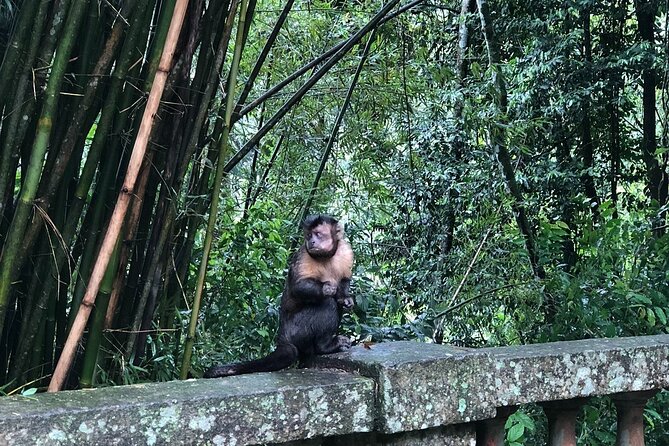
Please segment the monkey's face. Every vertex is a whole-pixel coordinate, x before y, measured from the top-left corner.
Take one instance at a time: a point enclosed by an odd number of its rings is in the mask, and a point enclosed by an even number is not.
[[[337,239],[335,238],[333,229],[331,225],[323,223],[314,227],[309,230],[305,231],[305,241],[307,252],[313,257],[331,257],[336,252],[337,246]]]

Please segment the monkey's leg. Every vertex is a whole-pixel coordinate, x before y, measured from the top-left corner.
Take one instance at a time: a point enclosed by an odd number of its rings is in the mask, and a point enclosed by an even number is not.
[[[315,347],[317,354],[326,354],[344,351],[349,349],[351,347],[351,343],[350,339],[344,336],[338,335],[339,336],[325,337],[316,340]]]
[[[280,343],[272,353],[265,357],[256,360],[224,365],[214,366],[207,370],[203,376],[205,378],[213,378],[251,373],[260,372],[266,372],[280,370],[288,367],[297,361],[298,357],[298,351],[295,345],[287,343]]]

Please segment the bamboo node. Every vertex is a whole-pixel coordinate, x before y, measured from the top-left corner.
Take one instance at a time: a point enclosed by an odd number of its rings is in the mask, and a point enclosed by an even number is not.
[[[49,129],[52,125],[52,119],[49,117],[44,116],[46,117],[41,117],[38,122],[38,126],[41,127],[49,127]]]

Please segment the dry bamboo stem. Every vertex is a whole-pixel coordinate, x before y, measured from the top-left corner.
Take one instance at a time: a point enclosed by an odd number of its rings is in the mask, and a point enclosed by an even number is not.
[[[49,392],[59,391],[62,387],[73,361],[77,345],[81,339],[100,287],[103,278],[122,228],[126,213],[134,192],[134,188],[144,156],[153,124],[154,117],[157,112],[165,85],[189,1],[185,0],[177,0],[159,66],[155,76],[131,156],[123,186],[121,190],[90,279],[89,284],[70,332],[48,388]]]

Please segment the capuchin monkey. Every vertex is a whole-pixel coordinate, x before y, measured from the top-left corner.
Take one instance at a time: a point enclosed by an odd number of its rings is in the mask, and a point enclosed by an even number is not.
[[[304,233],[304,243],[291,259],[287,278],[280,304],[279,327],[275,350],[267,356],[258,360],[215,366],[205,372],[204,378],[212,378],[258,372],[276,371],[290,366],[298,361],[302,363],[316,355],[338,352],[350,348],[351,344],[348,338],[336,334],[344,311],[350,310],[355,304],[350,292],[350,285],[354,256],[349,244],[344,238],[342,226],[332,217],[325,215],[314,215],[306,218],[302,226]]]

